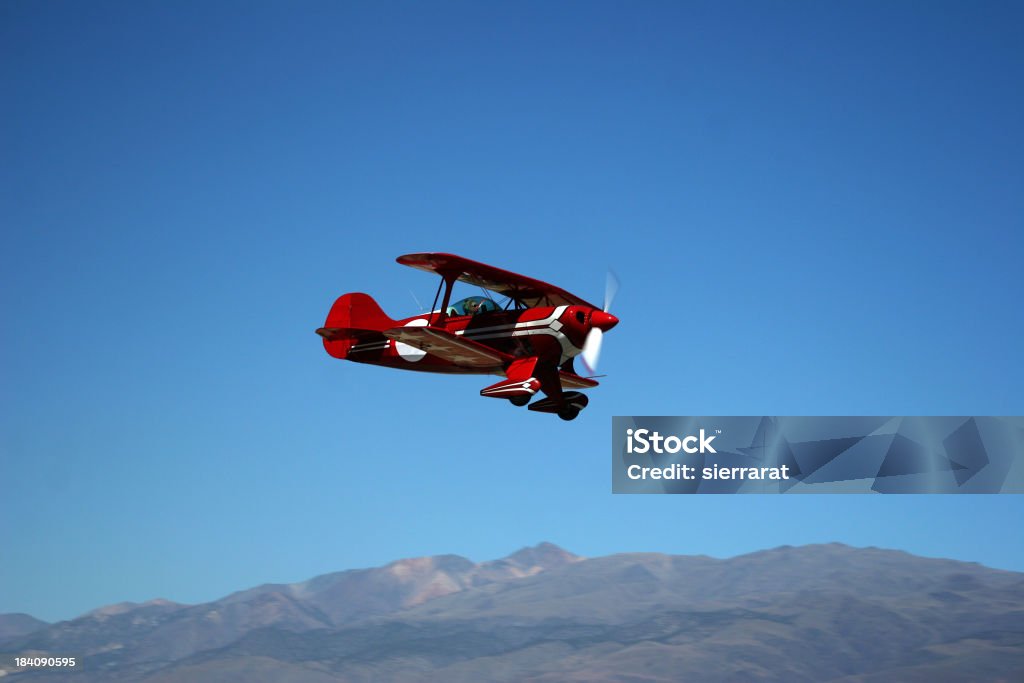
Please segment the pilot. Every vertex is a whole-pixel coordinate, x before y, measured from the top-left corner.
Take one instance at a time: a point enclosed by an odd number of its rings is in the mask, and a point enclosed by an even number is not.
[[[464,307],[466,314],[472,316],[482,312],[481,305],[481,301],[478,299],[469,299],[464,302]]]

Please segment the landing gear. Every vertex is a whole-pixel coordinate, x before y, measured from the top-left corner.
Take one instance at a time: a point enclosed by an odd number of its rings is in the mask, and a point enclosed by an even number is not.
[[[562,420],[569,421],[574,420],[588,404],[588,398],[583,394],[576,391],[566,391],[557,399],[549,396],[530,403],[529,410],[557,414]]]
[[[512,405],[519,407],[526,406],[529,402],[532,397],[528,395],[522,395],[520,396],[513,396],[508,399]]]

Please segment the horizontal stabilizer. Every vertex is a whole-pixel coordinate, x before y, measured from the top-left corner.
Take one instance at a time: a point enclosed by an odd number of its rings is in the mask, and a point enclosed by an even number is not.
[[[357,341],[375,337],[380,338],[381,332],[377,330],[350,328],[324,327],[314,331],[326,341],[335,341],[344,340]]]

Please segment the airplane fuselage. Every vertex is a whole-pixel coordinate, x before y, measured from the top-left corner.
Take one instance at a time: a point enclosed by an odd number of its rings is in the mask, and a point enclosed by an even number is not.
[[[473,316],[449,316],[439,322],[439,313],[420,315],[397,321],[396,327],[424,327],[441,323],[448,332],[490,347],[516,357],[536,356],[543,361],[561,365],[581,352],[587,330],[587,322],[592,311],[587,307],[562,305],[555,307],[539,307],[515,310],[483,312]],[[458,365],[446,359],[380,334],[371,336],[364,335],[347,350],[346,360],[416,371],[469,374],[491,374],[476,369]]]

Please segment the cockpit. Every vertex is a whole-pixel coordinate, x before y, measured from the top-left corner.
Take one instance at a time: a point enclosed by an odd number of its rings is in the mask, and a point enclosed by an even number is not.
[[[447,310],[447,315],[452,316],[463,316],[476,315],[482,313],[502,310],[498,304],[489,298],[482,296],[470,296],[450,305]]]

